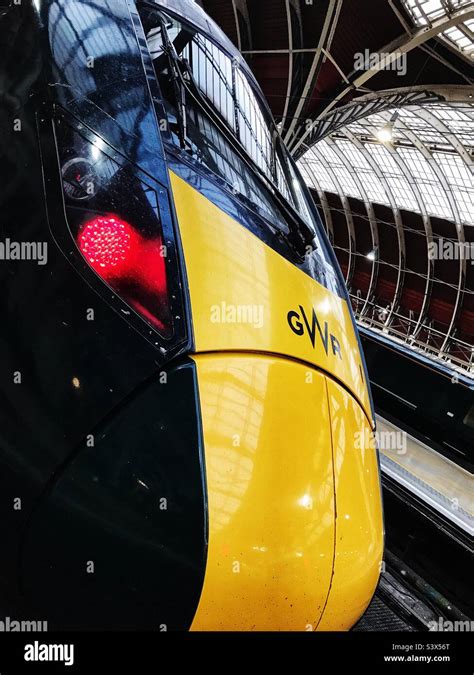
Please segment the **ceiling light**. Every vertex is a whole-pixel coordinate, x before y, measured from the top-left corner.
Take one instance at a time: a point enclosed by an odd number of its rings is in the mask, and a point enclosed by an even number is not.
[[[391,144],[393,141],[393,135],[395,124],[399,116],[398,112],[396,111],[387,123],[375,132],[376,137],[380,142],[385,143]]]
[[[393,140],[393,123],[389,122],[388,123],[376,131],[376,136],[379,141],[383,143],[391,143]]]

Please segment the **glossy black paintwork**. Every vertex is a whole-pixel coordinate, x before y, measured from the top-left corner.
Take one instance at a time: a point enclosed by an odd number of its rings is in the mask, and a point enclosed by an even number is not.
[[[86,439],[52,483],[36,508],[25,536],[21,572],[23,589],[35,608],[41,608],[51,627],[94,629],[102,628],[172,630],[189,628],[196,610],[204,577],[207,532],[199,422],[196,401],[196,376],[194,363],[188,362],[154,378],[115,410],[94,431],[94,447]]]
[[[34,261],[0,260],[0,309],[0,537],[3,544],[0,559],[0,598],[2,610],[14,617],[23,608],[26,617],[31,610],[30,578],[25,567],[23,579],[26,595],[19,593],[20,546],[33,515],[47,489],[60,479],[63,470],[89,434],[106,420],[163,368],[164,361],[191,349],[189,323],[174,352],[162,350],[159,340],[150,341],[146,324],[143,330],[115,306],[106,287],[75,260],[69,260],[74,245],[68,233],[53,126],[59,103],[70,111],[77,123],[90,126],[89,132],[117,148],[124,161],[140,166],[147,179],[166,189],[168,178],[154,113],[132,19],[124,2],[102,2],[87,25],[85,2],[39,2],[40,15],[30,1],[25,0],[0,18],[1,61],[0,138],[0,240],[47,243],[48,261],[42,267]],[[167,554],[161,559],[165,568],[171,557],[189,556],[184,564],[194,568],[189,580],[198,575],[206,549],[204,526],[196,527],[195,516],[202,523],[203,501],[199,438],[194,417],[196,405],[193,392],[188,396],[189,416],[180,415],[179,424],[189,440],[181,446],[188,451],[189,471],[183,463],[181,481],[176,480],[175,466],[171,466],[167,488],[170,503],[185,489],[199,497],[190,518],[185,517],[178,528],[174,521],[166,537]],[[78,64],[79,43],[90,46],[93,34],[114,53],[120,45],[123,65],[119,71],[116,57],[96,60],[90,95],[75,87],[72,64]],[[121,423],[136,426],[137,443],[130,435],[119,454],[130,452],[138,464],[151,456],[138,443],[140,426],[161,418],[157,408],[149,420],[143,420],[135,408],[135,417],[122,416]],[[65,599],[58,575],[58,585],[35,604],[39,614],[54,613]],[[135,513],[134,496],[123,486],[123,508]],[[63,551],[52,521],[49,532],[41,531]],[[101,614],[102,626],[113,625],[112,607]],[[130,587],[133,579],[124,567],[120,583]],[[162,214],[171,233],[172,204],[169,200],[169,212]],[[125,542],[131,533],[125,521],[120,535]],[[33,584],[38,593],[43,581],[38,573]],[[94,504],[80,503],[85,514]],[[163,572],[156,563],[153,574],[159,577]],[[55,43],[54,61],[48,45]],[[76,529],[78,547],[82,531]],[[80,474],[85,486],[89,476]],[[175,420],[169,412],[167,425]],[[160,436],[155,438],[158,453]],[[121,118],[119,125],[111,117]]]

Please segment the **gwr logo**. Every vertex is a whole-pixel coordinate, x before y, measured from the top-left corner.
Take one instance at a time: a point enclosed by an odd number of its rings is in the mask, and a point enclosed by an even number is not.
[[[313,307],[310,323],[303,307],[299,305],[299,312],[293,310],[288,312],[287,319],[290,329],[298,336],[303,336],[306,330],[314,349],[316,345],[317,332],[327,355],[329,348],[329,341],[331,347],[333,356],[338,355],[342,360],[342,355],[340,343],[334,335],[329,332],[328,322],[324,321],[324,330],[323,330]]]

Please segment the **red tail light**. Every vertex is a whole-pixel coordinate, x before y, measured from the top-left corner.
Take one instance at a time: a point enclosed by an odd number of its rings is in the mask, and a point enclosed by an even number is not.
[[[165,251],[161,237],[145,238],[127,222],[112,214],[105,216],[97,216],[83,224],[79,229],[77,241],[80,250],[89,264],[101,278],[105,281],[129,304],[149,322],[161,332],[166,332],[168,315],[167,288],[165,258]]]
[[[115,278],[119,279],[127,274],[134,265],[138,252],[138,238],[132,227],[127,223],[114,216],[107,217],[97,217],[85,224],[79,232],[78,241],[79,247],[82,253],[94,270],[107,281]]]

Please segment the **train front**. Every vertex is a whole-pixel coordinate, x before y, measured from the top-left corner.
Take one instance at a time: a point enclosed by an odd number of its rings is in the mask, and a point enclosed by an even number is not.
[[[308,191],[278,135],[262,95],[244,61],[222,33],[192,2],[102,2],[100,7],[79,1],[40,0],[17,10],[19,41],[26,34],[40,35],[44,59],[27,66],[34,95],[24,98],[22,115],[35,132],[21,142],[31,167],[30,199],[15,199],[11,230],[21,221],[30,223],[25,236],[49,241],[49,262],[39,287],[49,291],[31,294],[28,335],[36,335],[38,364],[54,338],[54,353],[35,369],[35,401],[51,398],[32,412],[10,391],[21,422],[31,429],[34,417],[43,454],[21,448],[22,461],[9,469],[13,484],[27,465],[31,502],[18,548],[21,561],[20,596],[57,626],[213,630],[347,630],[358,620],[371,600],[378,580],[383,550],[383,529],[378,462],[366,371],[343,280]],[[12,297],[37,286],[38,271],[26,266],[6,287]],[[21,356],[26,345],[14,338],[9,349]]]

